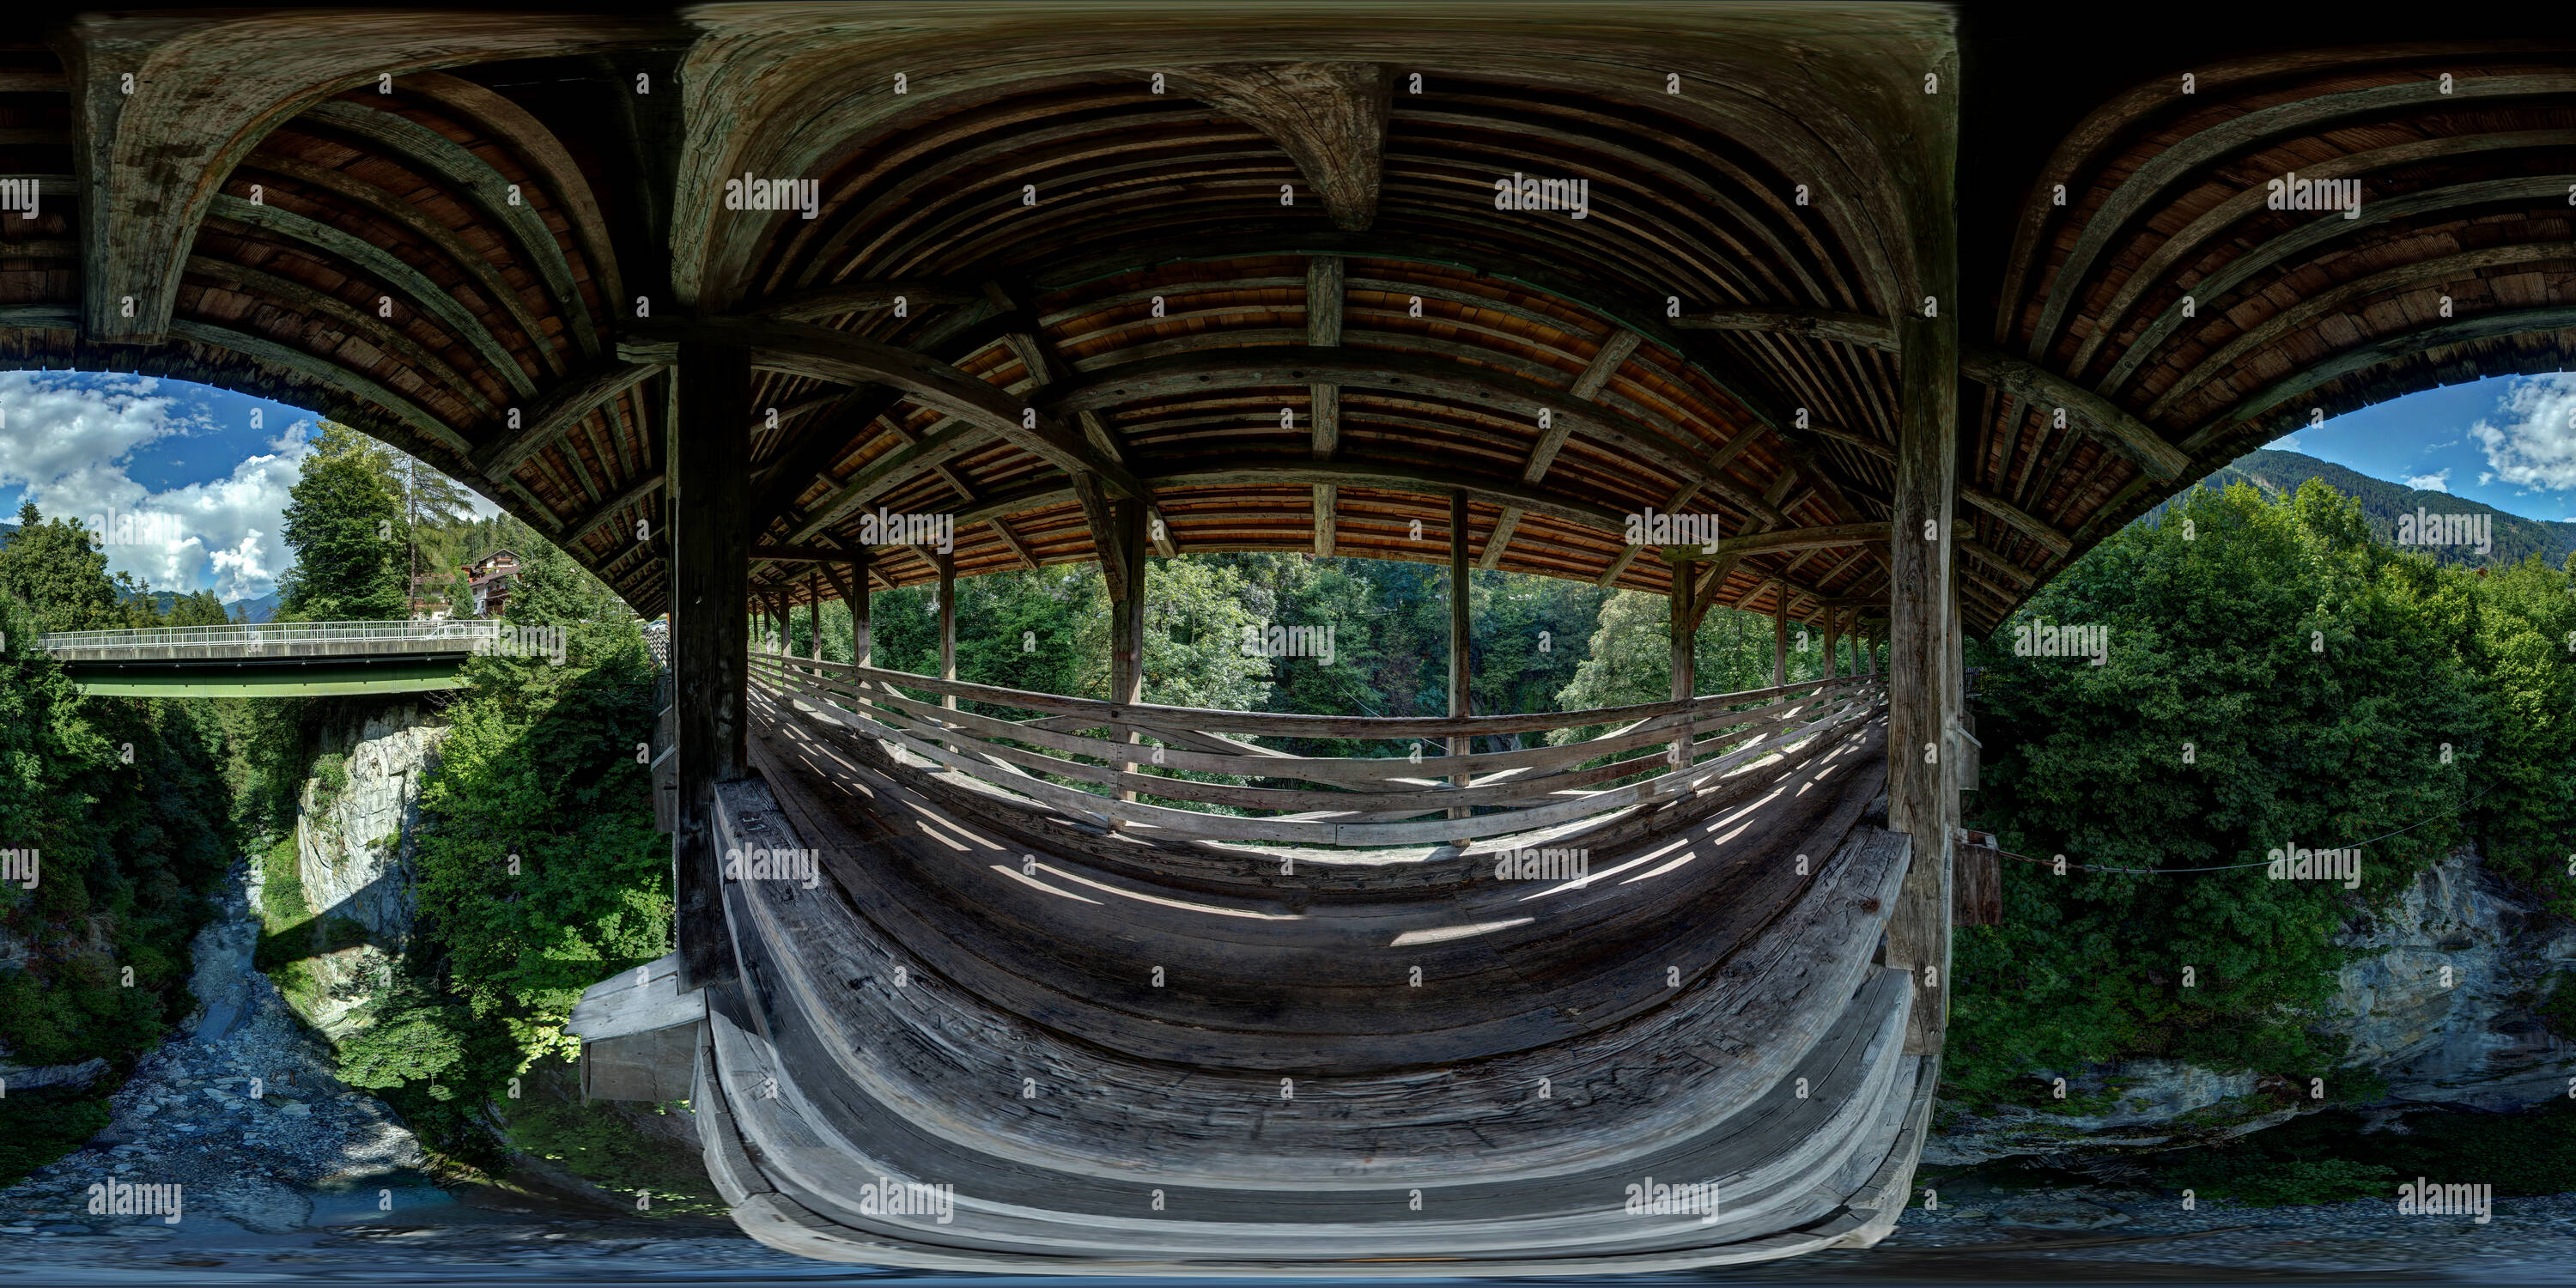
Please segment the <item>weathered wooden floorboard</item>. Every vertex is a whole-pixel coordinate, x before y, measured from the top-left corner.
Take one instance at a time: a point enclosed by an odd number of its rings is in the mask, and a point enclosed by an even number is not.
[[[1769,960],[1728,967],[1734,987],[1700,986],[1690,1004],[1664,1008],[1643,1022],[1535,1053],[1528,1060],[1481,1061],[1418,1074],[1333,1079],[1313,1095],[1325,1103],[1278,1114],[1260,1108],[1276,1090],[1276,1080],[1172,1069],[1146,1084],[1159,1089],[1146,1100],[1135,1099],[1134,1072],[1123,1073],[1086,1047],[1068,1047],[1033,1030],[1013,1039],[1006,1034],[1018,1022],[995,1014],[946,1039],[952,1051],[1008,1051],[1016,1069],[986,1075],[1040,1076],[1050,1084],[1044,1122],[1031,1124],[1032,1133],[1096,1112],[1138,1134],[1146,1153],[1190,1156],[1215,1144],[1209,1133],[1225,1134],[1193,1112],[1163,1121],[1164,1102],[1179,1089],[1204,1086],[1218,1090],[1219,1099],[1248,1106],[1238,1131],[1257,1121],[1266,1123],[1265,1147],[1243,1159],[1246,1175],[1275,1175],[1318,1168],[1337,1174],[1356,1145],[1363,1153],[1385,1153],[1351,1137],[1354,1132],[1374,1134],[1409,1118],[1449,1129],[1459,1116],[1444,1106],[1456,1103],[1491,1120],[1468,1135],[1508,1127],[1513,1118],[1608,1100],[1640,1106],[1651,1115],[1681,1105],[1689,1123],[1704,1125],[1717,1115],[1687,1090],[1697,1080],[1747,1088],[1812,1043],[1834,1008],[1815,1006],[1814,988],[1828,986],[1838,967],[1818,972],[1824,962],[1863,964],[1880,916],[1842,917],[1819,909],[1863,902],[1832,894],[1839,868],[1828,866],[1824,891],[1813,891],[1781,935],[1766,936],[1755,955]],[[1716,1003],[1729,1032],[1759,1031],[1758,1024],[1777,1023],[1783,1039],[1725,1067],[1726,1059],[1703,1040],[1659,1055],[1642,1068],[1619,1053],[1640,1040],[1659,1043]],[[871,1033],[924,1026],[935,1032],[983,1011],[978,998],[943,981],[934,990],[941,1004],[922,1010],[927,993],[892,989],[911,1020],[850,1019],[839,1026],[852,1044],[867,1045]],[[884,954],[849,936],[858,924],[845,913],[796,931],[789,941],[811,945],[818,961],[885,961]],[[867,1006],[883,988],[819,989],[829,1005]],[[1324,1128],[1313,1157],[1297,1161],[1294,1124],[1301,1122]],[[1528,1102],[1537,1076],[1552,1076],[1560,1090],[1554,1105]],[[1884,881],[1887,853],[1857,861]],[[789,905],[826,913],[834,903],[818,904],[804,891]],[[1766,1002],[1754,996],[1767,987],[1788,990]],[[936,979],[914,960],[915,980]],[[1097,1157],[1099,1141],[1092,1139],[1079,1149]],[[1782,1011],[1820,1021],[1781,1020]],[[958,1073],[958,1061],[951,1060],[942,1076]],[[1824,931],[1818,916],[1841,927]],[[1371,1103],[1382,1102],[1386,1111],[1372,1114]],[[1843,857],[1869,853],[1865,846]]]
[[[1470,902],[1448,901],[1431,909],[1335,905],[1328,920],[1297,916],[1272,900],[1235,907],[1271,921],[1130,902],[1111,943],[1067,943],[1045,919],[1062,898],[989,870],[1024,858],[1005,847],[978,856],[957,850],[974,835],[953,825],[913,824],[935,844],[894,841],[852,868],[858,906],[905,919],[904,942],[957,943],[969,949],[960,981],[997,1003],[1150,1058],[1294,1069],[1330,1064],[1321,1048],[1298,1064],[1273,1065],[1239,1048],[1230,1059],[1218,1039],[1232,1031],[1308,1040],[1329,1036],[1319,1020],[1364,1023],[1356,1067],[1432,1062],[1550,1041],[1617,1020],[1669,997],[1664,966],[1696,979],[1804,884],[1790,861],[1797,845],[1828,855],[1867,801],[1864,790],[1809,797],[1837,803],[1820,821],[1772,820],[1738,874],[1721,874],[1714,854],[1688,879],[1709,886],[1697,899],[1620,888],[1615,879],[1545,895],[1546,917],[1451,944],[1389,951],[1405,929],[1519,919],[1544,885],[1487,881]],[[1042,883],[1114,905],[1124,881],[1110,873],[1082,873],[1059,856],[1036,860]],[[826,783],[809,798],[791,772],[780,795],[858,830],[874,827]],[[1037,980],[1077,979],[1119,1014],[1101,1016]],[[904,801],[900,786],[882,783],[871,811]],[[1452,1027],[1423,1026],[1424,1009],[1441,1011]],[[1181,1024],[1193,1044],[1176,1048],[1169,1024]],[[1411,966],[1424,970],[1421,989],[1402,984]],[[1150,971],[1164,966],[1169,987],[1152,987]],[[1467,1023],[1480,1008],[1491,1017],[1482,1031]]]

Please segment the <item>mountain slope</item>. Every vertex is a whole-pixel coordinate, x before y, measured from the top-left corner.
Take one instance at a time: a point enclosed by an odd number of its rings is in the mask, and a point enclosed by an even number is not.
[[[2446,562],[2474,566],[2509,566],[2536,552],[2557,567],[2576,551],[2576,521],[2548,521],[2525,518],[2453,494],[2420,490],[2363,475],[2346,467],[2297,453],[2259,449],[2212,473],[2201,485],[2221,488],[2243,482],[2272,497],[2294,493],[2300,484],[2313,477],[2358,500],[2372,533],[2379,541],[2395,544],[2398,517],[2422,510],[2431,514],[2493,514],[2491,549],[2483,556],[2473,547],[2416,547]],[[2145,520],[2157,519],[2164,507],[2158,506]]]

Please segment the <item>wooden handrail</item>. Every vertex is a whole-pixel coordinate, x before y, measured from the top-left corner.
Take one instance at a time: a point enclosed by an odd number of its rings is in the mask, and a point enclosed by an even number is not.
[[[1253,754],[1194,750],[1180,741],[1229,745],[1180,722],[1212,717],[1230,728],[1243,713],[1069,699],[884,670],[754,653],[753,679],[776,698],[801,697],[821,715],[896,752],[895,763],[918,772],[954,771],[996,801],[1146,828],[1173,837],[1338,846],[1377,846],[1464,841],[1598,819],[1724,781],[1751,782],[1736,771],[1817,738],[1835,738],[1877,714],[1876,681],[1856,676],[1698,699],[1581,712],[1536,714],[1550,726],[1613,725],[1603,736],[1569,744],[1452,757],[1298,757],[1240,744]],[[904,696],[904,686],[1031,710],[1072,707],[1080,714],[1014,722]],[[1085,736],[1062,726],[1115,717],[1166,744],[1156,749]],[[1460,720],[1324,718],[1339,727],[1380,730],[1386,725],[1459,727]],[[1215,783],[1129,769],[1151,755],[1157,768],[1235,778]],[[1125,794],[1261,814],[1211,813],[1121,798]],[[1677,741],[1690,745],[1689,763],[1674,767],[1659,752]],[[1310,789],[1247,786],[1242,779],[1317,783]],[[1479,807],[1484,814],[1427,818]],[[1765,699],[1751,708],[1726,704]]]
[[[1780,695],[1876,683],[1869,677],[1838,677],[1747,691],[1576,712],[1547,712],[1475,717],[1359,717],[1250,712],[1110,702],[1039,693],[884,669],[754,652],[753,658],[850,675],[862,679],[1021,709],[1092,718],[1101,725],[1169,725],[1201,731],[1223,730],[1264,736],[1393,739],[1460,734],[1495,735],[1629,721],[1745,702]]]
[[[1761,720],[1784,704],[1799,705],[1820,695],[1799,699],[1780,699],[1762,706],[1701,714],[1673,713],[1636,722],[1589,740],[1569,744],[1403,761],[1408,776],[1447,777],[1463,773],[1485,775],[1513,769],[1544,769],[1571,765],[1613,752],[1670,745],[1687,719],[1695,737],[1716,734]],[[1046,728],[1055,721],[1007,721],[882,692],[868,693],[815,676],[805,681],[809,688],[968,732],[1007,738],[1108,762],[1128,761],[1138,756],[1137,746]],[[1211,753],[1166,744],[1157,766],[1176,770],[1254,777],[1292,777],[1359,787],[1383,781],[1396,757],[1303,757],[1256,748],[1260,754]],[[1194,732],[1139,725],[1149,735],[1163,737]],[[800,661],[781,671],[790,674],[808,664]]]
[[[1114,769],[1138,752],[1131,746],[1024,728],[1013,723],[896,698],[889,704],[918,720],[918,729],[951,749],[1103,787],[1230,807],[1287,811],[1425,811],[1453,807],[1512,804],[1665,768],[1661,754],[1651,754],[1577,768],[1613,749],[1591,742],[1474,757],[1426,759],[1420,767],[1387,758],[1226,757],[1163,751],[1162,767],[1355,787],[1363,774],[1382,790],[1303,790],[1217,784]],[[1788,724],[1809,708],[1809,702],[1791,702],[1739,715],[1720,730],[1691,732],[1695,742],[1721,743]],[[1438,781],[1457,762],[1528,756],[1546,754],[1555,762],[1543,772],[1521,776],[1519,764],[1465,787]],[[1636,731],[1618,740],[1619,749],[1665,748],[1682,730],[1674,726]],[[1087,764],[993,742],[994,737],[1033,742],[1108,763]],[[785,688],[811,697],[852,696],[819,683],[775,676]],[[1388,769],[1400,763],[1404,769],[1403,788],[1386,789]]]

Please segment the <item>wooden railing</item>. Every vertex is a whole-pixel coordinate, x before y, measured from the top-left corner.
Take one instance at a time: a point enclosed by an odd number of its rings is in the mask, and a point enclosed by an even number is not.
[[[922,771],[944,768],[977,781],[999,800],[1178,838],[1365,847],[1465,841],[1575,823],[1762,773],[1767,762],[1850,734],[1884,707],[1881,681],[1858,676],[1609,709],[1468,717],[1363,717],[1262,713],[1108,703],[754,651],[749,679],[776,698],[796,697],[850,730],[891,745],[895,764]],[[1609,725],[1597,736],[1565,743],[1458,755],[1436,754],[1440,739],[1581,729]],[[1364,740],[1391,745],[1390,756],[1300,757],[1243,740],[1264,736]],[[941,705],[940,697],[1038,713],[1036,719],[1005,719]]]

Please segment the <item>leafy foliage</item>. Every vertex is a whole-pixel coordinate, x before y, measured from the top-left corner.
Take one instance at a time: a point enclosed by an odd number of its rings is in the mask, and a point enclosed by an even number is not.
[[[338,1049],[339,1077],[351,1086],[373,1089],[398,1088],[414,1081],[436,1088],[442,1076],[465,1060],[463,1033],[471,1027],[471,1017],[464,1008],[440,997],[416,979],[402,979],[360,1009],[361,1026]]]
[[[2482,554],[2472,546],[2435,546],[2425,550],[2440,562],[2507,568],[2537,554],[2546,564],[2557,565],[2576,552],[2576,522],[2536,520],[2506,513],[2484,503],[2445,492],[2425,491],[2363,475],[2346,467],[2293,452],[2259,449],[2214,472],[2208,484],[2218,488],[2246,482],[2272,500],[2293,496],[2308,480],[2320,481],[2358,502],[2374,539],[2393,544],[2398,530],[2397,517],[2422,510],[2435,514],[2492,514],[2490,549]]]
[[[452,1149],[469,1150],[481,1134],[472,1107],[502,1098],[505,1082],[543,1058],[577,1049],[561,1028],[583,989],[615,971],[650,961],[669,950],[671,915],[668,841],[653,828],[648,772],[635,750],[651,736],[654,670],[631,617],[584,621],[557,614],[608,602],[567,559],[561,585],[550,561],[533,557],[535,592],[512,597],[512,622],[567,631],[565,664],[539,657],[479,656],[467,667],[473,695],[447,710],[451,729],[420,802],[426,825],[417,845],[416,895],[421,919],[411,955],[417,975],[381,1002],[374,1023],[343,1052],[357,1074],[388,1090],[426,1132]]]
[[[402,518],[394,492],[387,486],[392,466],[386,451],[349,428],[325,422],[312,444],[283,514],[283,539],[296,555],[295,567],[279,579],[279,620],[335,621],[396,620],[407,616],[404,544],[393,535]]]
[[[199,897],[227,867],[232,850],[217,731],[192,706],[147,700],[84,697],[39,645],[36,612],[22,599],[0,598],[0,848],[36,850],[41,861],[35,889],[0,884],[0,929],[28,947],[23,968],[0,973],[0,1042],[15,1061],[37,1065],[121,1057],[149,1046],[186,1005],[186,943],[206,914]],[[39,587],[61,612],[65,604],[115,602],[112,585],[67,525],[27,525],[0,552],[17,577],[10,585]]]
[[[14,1091],[8,1098],[8,1112],[0,1117],[0,1187],[10,1186],[37,1169],[71,1152],[108,1126],[113,1117],[107,1098],[94,1090],[43,1089]]]
[[[1970,1102],[2002,1098],[2006,1081],[2028,1072],[2138,1055],[2168,1055],[2211,1067],[2313,1077],[2335,1068],[2344,1053],[2311,1030],[2346,954],[2330,942],[2344,923],[2488,823],[2499,784],[2521,784],[2516,823],[2536,839],[2563,805],[2564,719],[2536,718],[2488,662],[2499,639],[2531,656],[2544,599],[2565,594],[2566,575],[2529,563],[2498,581],[2375,544],[2352,500],[2316,483],[2273,503],[2243,486],[2179,497],[2158,525],[2135,525],[2104,543],[2032,598],[2022,619],[2109,627],[2109,662],[2014,655],[2011,624],[1970,648],[1970,666],[1983,668],[1980,736],[1991,750],[1968,811],[2012,852],[2148,874],[2004,865],[2005,924],[1965,929],[1957,940],[1946,1094]],[[2155,871],[2252,863],[2288,846],[2364,849],[2358,893],[2326,882],[2271,881],[2262,867],[2188,874]]]

